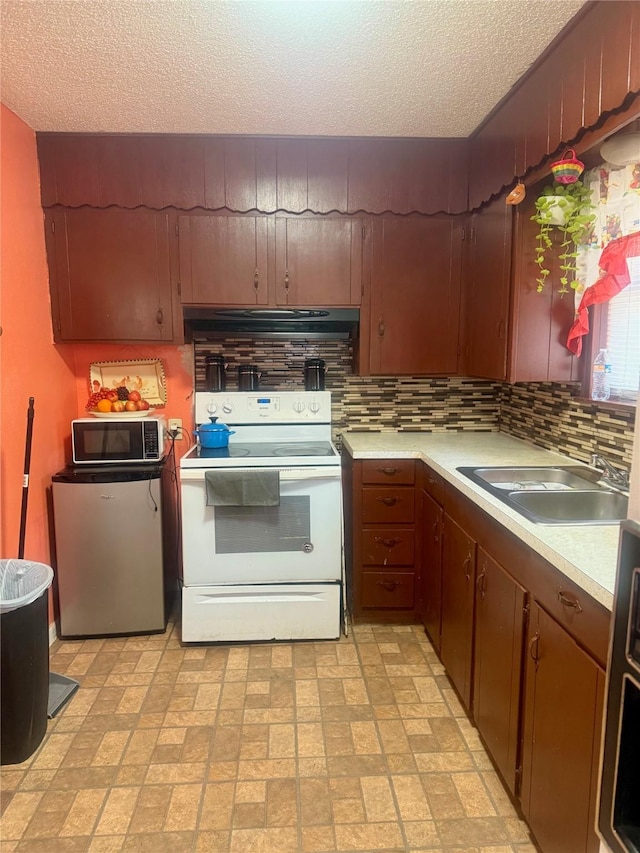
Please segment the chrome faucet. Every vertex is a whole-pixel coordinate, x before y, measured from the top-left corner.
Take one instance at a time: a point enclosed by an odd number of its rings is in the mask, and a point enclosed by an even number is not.
[[[629,489],[630,483],[630,475],[627,470],[614,466],[611,462],[601,455],[594,453],[591,457],[591,466],[597,470],[603,472],[602,480],[609,485],[622,489]]]

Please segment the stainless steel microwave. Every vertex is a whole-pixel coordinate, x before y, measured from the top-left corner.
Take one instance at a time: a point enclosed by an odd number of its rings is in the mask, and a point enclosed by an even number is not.
[[[118,464],[156,462],[162,458],[164,450],[164,433],[162,421],[154,417],[136,418],[123,418],[113,417],[106,419],[92,417],[72,420],[72,456],[74,464],[91,464],[114,463]]]

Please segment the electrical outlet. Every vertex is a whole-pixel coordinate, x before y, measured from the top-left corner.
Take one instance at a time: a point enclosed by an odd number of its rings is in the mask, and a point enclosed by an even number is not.
[[[182,440],[183,436],[181,431],[182,427],[182,419],[174,418],[168,420],[168,430],[170,437],[174,438],[174,440]]]

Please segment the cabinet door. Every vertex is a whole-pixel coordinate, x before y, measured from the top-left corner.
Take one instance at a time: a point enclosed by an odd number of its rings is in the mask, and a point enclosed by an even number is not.
[[[364,225],[361,219],[309,218],[276,218],[276,302],[281,305],[312,306],[359,305],[361,301]]]
[[[504,198],[500,198],[473,214],[471,221],[471,238],[469,262],[467,266],[466,345],[466,372],[470,375],[489,379],[504,380],[506,376],[509,308],[511,243],[513,207],[505,205]]]
[[[267,251],[267,218],[263,216],[230,216],[196,215],[178,217],[180,278],[183,303],[221,305],[262,305],[267,303],[268,294]]]
[[[50,227],[48,248],[52,286],[52,305],[56,339],[62,341],[170,341],[174,338],[170,265],[168,215],[161,213],[80,209],[54,212],[46,221]]]
[[[422,548],[421,571],[421,615],[424,626],[435,648],[440,652],[442,561],[442,543],[443,509],[423,490],[422,495]]]
[[[541,848],[546,853],[581,853],[598,849],[593,824],[592,792],[596,783],[600,735],[603,671],[547,613],[534,603],[531,608],[526,679],[521,805],[523,812]]]
[[[445,513],[444,524],[442,586],[441,645],[440,654],[448,675],[458,691],[466,707],[470,708],[473,631],[475,568],[476,542]]]
[[[550,237],[554,246],[547,252],[545,265],[550,271],[544,291],[537,292],[538,267],[535,262],[538,225],[530,219],[535,212],[535,200],[540,192],[532,187],[525,200],[517,206],[513,242],[512,333],[513,337],[510,352],[508,381],[513,382],[568,381],[577,378],[577,361],[566,347],[567,334],[574,320],[574,302],[571,296],[559,294],[560,263],[559,232],[553,228]]]
[[[370,369],[372,374],[408,375],[417,374],[455,374],[458,368],[458,347],[462,229],[457,219],[449,216],[428,217],[386,217],[375,221],[373,228],[373,251],[370,346]]]
[[[477,561],[474,667],[473,716],[486,745],[511,792],[515,793],[520,695],[525,618],[526,590],[479,547]]]

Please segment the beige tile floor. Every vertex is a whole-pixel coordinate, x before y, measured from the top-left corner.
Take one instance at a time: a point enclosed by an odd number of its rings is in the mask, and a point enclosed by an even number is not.
[[[336,851],[426,851],[440,853],[535,853],[525,825],[517,816],[421,628],[361,626],[340,641],[284,644],[181,647],[177,625],[171,625],[165,634],[150,637],[55,643],[50,668],[78,679],[82,687],[63,712],[50,723],[44,743],[27,763],[2,768],[1,852],[131,853],[214,853],[218,851],[274,853]]]

